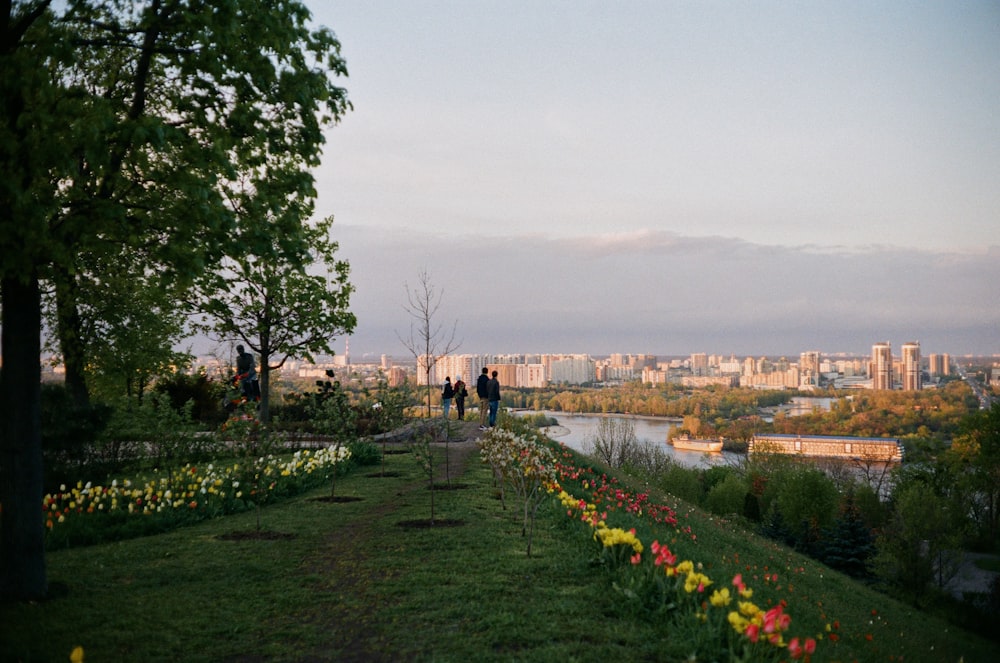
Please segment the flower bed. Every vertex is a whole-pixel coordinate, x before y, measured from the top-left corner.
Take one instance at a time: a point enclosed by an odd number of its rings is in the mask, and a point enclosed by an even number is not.
[[[632,494],[618,487],[613,480],[568,461],[574,456],[564,448],[559,462],[552,454],[530,452],[530,447],[541,442],[524,435],[492,433],[481,445],[483,460],[493,466],[497,481],[515,486],[526,476],[545,476],[545,492],[557,494],[560,507],[571,520],[582,524],[596,545],[597,560],[610,574],[612,584],[638,615],[661,620],[697,650],[698,658],[738,660],[809,660],[817,645],[817,638],[791,635],[792,618],[783,599],[762,608],[751,600],[754,591],[744,583],[742,575],[737,573],[726,586],[718,587],[717,581],[705,573],[703,564],[681,559],[656,537],[647,548],[635,527],[614,526],[609,522],[640,522],[647,530],[662,530],[666,527],[694,542],[698,536],[688,527],[681,528],[672,508],[651,502],[647,493]],[[551,473],[538,471],[538,458],[552,459]],[[576,497],[566,489],[571,486],[586,498]]]
[[[43,499],[48,548],[53,549],[140,536],[168,530],[184,524],[243,511],[276,498],[292,496],[328,483],[338,464],[350,459],[350,449],[336,445],[314,451],[302,450],[287,456],[264,456],[249,464],[259,468],[257,476],[239,463],[224,464],[186,465],[169,472],[140,477],[117,479],[106,485],[79,482],[74,486],[61,486],[59,491],[46,495]],[[256,483],[257,490],[249,488]]]

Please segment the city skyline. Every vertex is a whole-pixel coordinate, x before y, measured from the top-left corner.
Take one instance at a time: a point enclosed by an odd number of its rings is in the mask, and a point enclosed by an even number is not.
[[[443,292],[439,321],[458,324],[458,335],[471,351],[610,352],[619,347],[670,355],[716,347],[721,352],[780,354],[813,347],[862,353],[877,339],[914,340],[952,355],[1000,353],[1000,120],[1000,6],[992,2],[928,2],[916,7],[859,3],[636,3],[462,2],[360,4],[309,0],[316,21],[337,33],[350,76],[342,81],[355,108],[328,131],[322,166],[317,168],[317,216],[335,215],[334,236],[352,267],[352,310],[358,317],[351,354],[402,353],[396,332],[406,333],[405,289],[424,269]]]

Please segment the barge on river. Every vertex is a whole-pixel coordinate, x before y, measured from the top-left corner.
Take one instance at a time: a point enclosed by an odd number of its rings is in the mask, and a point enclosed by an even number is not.
[[[708,453],[712,453],[721,452],[723,448],[723,439],[702,439],[692,438],[685,434],[674,438],[671,442],[675,449],[689,451],[694,451]]]

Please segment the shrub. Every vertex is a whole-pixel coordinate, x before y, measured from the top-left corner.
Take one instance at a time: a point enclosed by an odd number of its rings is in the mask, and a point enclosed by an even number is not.
[[[702,505],[705,494],[701,478],[701,470],[684,467],[678,464],[672,464],[666,468],[664,473],[658,483],[662,489],[679,498],[694,504]]]
[[[355,441],[347,445],[351,453],[350,457],[352,462],[360,466],[376,465],[382,460],[382,452],[377,445],[366,441]]]
[[[65,386],[47,384],[42,386],[41,397],[41,438],[47,485],[52,486],[65,482],[79,473],[81,466],[87,465],[94,453],[94,442],[107,425],[112,415],[112,408],[103,404],[94,404],[84,407],[76,405]]]
[[[795,464],[782,468],[770,477],[761,502],[766,505],[764,520],[776,528],[776,538],[783,539],[795,548],[809,552],[819,536],[820,530],[830,526],[837,514],[839,496],[835,484],[821,470],[805,465]]]
[[[722,481],[713,486],[706,496],[706,508],[713,513],[722,516],[733,514],[739,515],[744,512],[745,497],[748,493],[747,487],[741,479],[734,474],[730,474]]]
[[[189,374],[179,371],[164,379],[159,380],[154,388],[154,392],[167,395],[174,410],[180,411],[190,403],[190,416],[193,421],[209,424],[214,427],[226,420],[226,412],[220,405],[226,394],[226,386],[220,382],[209,378],[202,368],[197,374]]]

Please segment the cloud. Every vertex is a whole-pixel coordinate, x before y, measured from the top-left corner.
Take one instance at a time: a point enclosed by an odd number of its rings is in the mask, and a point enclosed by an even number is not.
[[[686,236],[660,231],[634,231],[563,239],[542,234],[493,237],[448,232],[447,228],[419,230],[334,224],[334,236],[340,243],[340,257],[352,263],[351,281],[357,289],[351,304],[359,324],[350,341],[352,355],[367,353],[406,356],[396,334],[406,336],[410,322],[404,308],[407,284],[414,285],[425,268],[442,299],[438,321],[446,326],[456,323],[463,353],[555,352],[687,354],[692,352],[794,355],[805,350],[867,354],[873,342],[920,340],[925,352],[1000,353],[1000,310],[994,285],[1000,278],[995,247],[981,253],[934,253],[875,246],[859,249],[767,246],[730,238]]]

